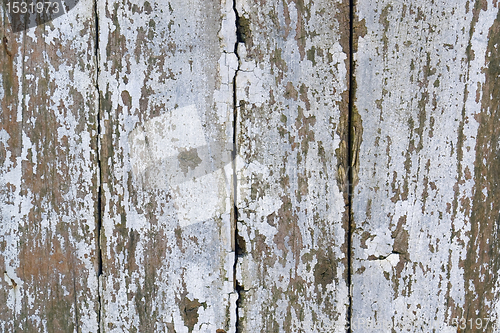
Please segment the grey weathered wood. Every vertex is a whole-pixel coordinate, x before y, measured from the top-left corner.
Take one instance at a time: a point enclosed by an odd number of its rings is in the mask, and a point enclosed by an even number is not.
[[[96,241],[97,175],[97,96],[95,86],[95,22],[92,1],[81,1],[77,9],[47,24],[18,33],[12,33],[4,8],[0,9],[2,24],[0,55],[0,267],[2,271],[0,294],[0,332],[96,332],[98,320],[97,245]]]
[[[14,35],[5,21],[0,52],[0,265],[4,270],[0,294],[0,332],[236,332],[280,332],[345,332],[351,319],[352,332],[422,331],[435,332],[479,331],[476,320],[492,319],[485,331],[498,332],[499,303],[500,147],[499,73],[500,14],[496,1],[460,2],[361,0],[355,6],[354,45],[349,45],[349,1],[236,0],[237,21],[232,0],[101,1],[95,13],[92,2],[84,0],[69,13],[41,26]],[[348,253],[352,253],[352,313],[349,317],[349,286]],[[350,87],[349,51],[355,51],[354,86]],[[350,209],[352,213],[352,246],[348,249]],[[101,267],[97,242],[100,225]],[[237,45],[236,21],[240,39]]]
[[[101,141],[101,159],[103,190],[102,246],[103,252],[102,300],[102,329],[108,332],[214,332],[219,329],[234,333],[236,296],[233,284],[234,249],[231,222],[231,192],[233,188],[231,163],[233,110],[232,83],[238,60],[233,53],[236,38],[234,13],[231,2],[214,0],[128,2],[111,0],[99,3],[99,56],[102,136]]]
[[[355,188],[353,202],[355,229],[353,240],[354,261],[353,274],[353,332],[366,332],[369,324],[378,332],[396,331],[457,332],[460,328],[453,324],[453,319],[497,318],[499,299],[499,250],[498,246],[499,200],[499,109],[498,105],[499,43],[499,11],[496,1],[457,2],[411,1],[362,1],[357,2],[356,15],[366,28],[366,33],[360,37],[354,73],[357,85],[355,105],[362,121],[363,132],[359,158],[359,181]],[[467,322],[467,331],[482,331],[477,327]],[[490,323],[487,332],[498,331],[498,326]]]
[[[347,281],[347,221],[345,175],[347,164],[348,67],[349,39],[348,20],[349,10],[347,1],[236,1],[243,42],[238,44],[240,67],[236,78],[238,111],[237,117],[238,179],[237,205],[239,210],[238,230],[241,253],[238,262],[237,278],[240,285],[239,316],[240,332],[345,332],[347,323],[348,292]]]

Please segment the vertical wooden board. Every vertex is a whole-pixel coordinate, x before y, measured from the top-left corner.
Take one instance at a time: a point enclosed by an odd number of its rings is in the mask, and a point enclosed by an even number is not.
[[[232,126],[233,112],[232,83],[238,60],[233,52],[236,38],[234,13],[231,2],[217,0],[161,1],[108,1],[99,2],[99,33],[101,116],[101,151],[103,216],[101,239],[103,264],[102,287],[103,311],[102,330],[108,332],[214,332],[219,329],[234,333],[236,295],[233,286],[234,257],[230,215],[231,209],[232,174],[231,159],[233,135]]]
[[[238,241],[239,255],[237,269],[239,288],[238,316],[241,332],[345,332],[348,306],[347,268],[347,220],[345,181],[347,139],[349,43],[348,17],[349,9],[347,1],[248,1],[236,1],[239,20],[239,33],[241,41],[238,46],[240,65],[236,80],[238,109],[237,118],[237,173]]]
[[[366,34],[359,37],[354,76],[357,84],[355,106],[362,121],[363,133],[359,156],[360,166],[353,201],[355,229],[353,236],[354,261],[353,272],[353,332],[366,332],[369,327],[378,331],[422,331],[431,332],[484,331],[491,332],[498,331],[498,325],[490,322],[486,330],[487,318],[496,319],[498,315],[499,227],[499,144],[498,71],[499,13],[496,1],[458,2],[415,1],[411,2],[361,0],[356,5],[356,15],[366,26]]]
[[[96,250],[97,154],[97,96],[95,86],[95,24],[92,1],[81,1],[73,10],[51,22],[19,33],[12,33],[6,12],[2,9],[2,23],[0,61],[0,264],[2,271],[0,298],[0,332],[96,332],[98,319],[98,288]]]

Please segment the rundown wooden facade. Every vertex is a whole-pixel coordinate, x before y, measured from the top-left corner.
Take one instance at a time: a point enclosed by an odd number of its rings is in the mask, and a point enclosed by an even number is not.
[[[2,8],[0,65],[0,265],[4,272],[0,285],[0,332],[499,332],[500,138],[500,13],[497,1],[490,1],[294,0],[80,1],[66,13],[46,23],[14,33],[5,4]]]

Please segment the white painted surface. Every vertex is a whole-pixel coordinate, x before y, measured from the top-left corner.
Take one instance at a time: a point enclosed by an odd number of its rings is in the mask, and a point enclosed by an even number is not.
[[[0,189],[0,264],[3,274],[0,285],[0,332],[46,332],[50,331],[81,332],[97,332],[98,288],[96,266],[96,235],[95,231],[97,162],[95,151],[97,100],[95,85],[94,27],[93,2],[81,0],[78,9],[45,25],[14,34],[10,30],[9,23],[4,21],[1,37],[3,43],[0,53]],[[8,19],[2,7],[3,21]]]
[[[194,104],[172,111],[147,121],[143,126],[139,126],[130,133],[129,138],[130,156],[133,173],[137,180],[146,183],[149,188],[162,188],[169,187],[173,198],[180,226],[184,227],[207,220],[230,212],[230,204],[225,200],[229,197],[225,191],[231,189],[232,173],[224,174],[223,168],[231,165],[231,154],[232,144],[220,145],[213,143],[211,148],[206,140],[204,130],[197,110]],[[222,154],[215,150],[223,149]],[[212,147],[215,152],[210,151]]]
[[[242,288],[239,315],[241,332],[346,332],[348,290],[346,280],[346,239],[344,197],[337,179],[337,166],[342,163],[336,151],[340,144],[340,128],[341,109],[347,110],[343,94],[347,94],[347,55],[340,43],[341,35],[349,32],[340,20],[348,14],[347,2],[335,1],[278,2],[268,1],[237,1],[238,15],[249,22],[245,43],[239,43],[240,69],[237,74],[238,132],[238,153],[243,158],[238,168],[238,205],[239,210],[238,231],[246,250],[238,260],[237,279]]]
[[[235,36],[234,13],[230,1],[157,1],[143,2],[132,8],[118,1],[99,3],[100,33],[100,84],[103,109],[102,120],[104,127],[101,144],[104,164],[103,271],[103,325],[108,332],[156,331],[197,332],[215,332],[218,328],[234,333],[235,326],[233,274],[234,259],[231,215],[232,169],[227,176],[224,170],[231,164],[233,108],[232,103],[232,83],[237,59],[232,53]]]
[[[358,19],[366,24],[367,34],[359,38],[359,47],[356,56],[356,106],[363,122],[363,139],[359,156],[360,161],[359,182],[355,188],[353,209],[356,228],[353,240],[354,257],[353,296],[353,324],[358,325],[353,332],[366,332],[363,322],[371,321],[378,333],[386,322],[394,330],[456,332],[458,327],[452,327],[452,318],[475,318],[466,298],[464,267],[472,240],[470,236],[475,182],[476,142],[479,125],[477,116],[481,111],[481,103],[476,94],[485,80],[484,71],[488,32],[499,10],[491,3],[478,11],[477,22],[473,22],[474,4],[470,2],[430,2],[362,1],[357,4]],[[472,58],[467,59],[467,46],[471,49]]]
[[[99,60],[94,59],[94,3],[82,0],[74,10],[44,26],[14,35],[6,28],[7,46],[0,47],[0,263],[4,269],[0,297],[0,331],[29,330],[40,332],[62,331],[97,332],[100,290],[102,332],[235,332],[237,318],[241,332],[345,332],[348,322],[346,172],[348,72],[348,3],[344,1],[235,1],[246,40],[237,46],[234,4],[225,0],[157,1],[128,4],[118,1],[97,2],[99,22]],[[453,319],[477,319],[473,314],[491,317],[490,331],[498,331],[500,281],[492,282],[495,257],[488,261],[481,248],[496,241],[494,232],[482,236],[472,215],[482,213],[477,194],[495,210],[494,189],[479,180],[485,167],[495,162],[492,153],[479,144],[486,119],[498,112],[485,103],[485,92],[496,78],[486,77],[498,5],[494,2],[396,2],[388,0],[369,0],[356,3],[356,34],[360,35],[355,56],[356,106],[362,121],[363,133],[353,205],[352,332],[422,331],[457,332]],[[98,174],[97,165],[97,65],[99,69],[101,125],[102,231],[103,273],[98,284],[96,231]],[[233,80],[236,74],[237,156],[233,162]],[[238,206],[238,240],[234,240],[233,199]],[[241,246],[234,277],[235,241]],[[233,174],[238,176],[235,195]],[[235,278],[242,290],[235,292]],[[11,66],[6,49],[13,54]],[[471,260],[477,250],[478,261]]]

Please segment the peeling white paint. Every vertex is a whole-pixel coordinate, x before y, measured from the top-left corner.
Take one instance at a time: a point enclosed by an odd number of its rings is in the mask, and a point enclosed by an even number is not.
[[[167,2],[149,1],[151,11],[146,11],[144,2],[131,9],[115,1],[98,4],[100,35],[100,68],[99,87],[113,111],[103,113],[101,121],[105,125],[102,134],[103,144],[113,146],[113,151],[105,159],[112,177],[104,180],[105,210],[103,217],[104,234],[103,325],[111,332],[146,330],[145,310],[155,331],[189,332],[186,312],[180,308],[188,299],[204,305],[190,311],[194,332],[212,332],[221,327],[228,332],[235,332],[235,318],[231,311],[235,305],[233,278],[234,253],[232,247],[234,235],[230,214],[232,207],[231,194],[233,190],[232,169],[232,85],[238,59],[234,53],[235,31],[235,17],[231,1],[176,1]],[[124,44],[113,44],[118,37]]]
[[[231,164],[231,155],[232,145],[208,144],[198,112],[195,105],[190,105],[154,118],[132,131],[129,136],[129,141],[132,170],[136,178],[151,188],[164,188],[169,186],[173,195],[179,223],[183,227],[210,219],[224,213],[229,213],[229,206],[225,205],[226,188],[230,187],[229,182],[231,178],[224,175],[220,167]],[[213,149],[218,156],[212,156],[209,151]],[[189,162],[182,159],[191,158]],[[189,154],[183,157],[182,153]],[[217,152],[222,149],[222,154]]]
[[[408,10],[408,5],[391,1],[366,1],[356,6],[360,21],[364,19],[368,33],[360,39],[356,61],[356,106],[363,121],[363,141],[361,146],[359,180],[354,198],[354,218],[357,228],[353,241],[355,259],[353,283],[353,321],[363,318],[378,322],[389,322],[398,327],[408,327],[408,323],[420,323],[424,330],[457,331],[451,325],[452,307],[463,308],[465,301],[464,269],[460,266],[467,254],[470,212],[461,204],[473,198],[474,179],[464,179],[463,172],[474,170],[476,137],[479,125],[473,116],[480,112],[481,105],[476,100],[476,89],[483,83],[487,32],[499,10],[489,3],[487,11],[481,10],[470,42],[475,58],[469,61],[465,57],[473,11],[466,12],[464,3],[411,4],[413,11]],[[407,249],[397,257],[391,253],[385,260],[364,261],[369,255],[384,256],[393,251],[398,223],[402,223],[402,230],[408,233]],[[463,121],[463,147],[460,161],[457,152],[460,121]],[[377,311],[370,307],[375,301],[388,304]],[[453,211],[454,202],[458,202],[458,209]],[[463,178],[458,174],[459,162]],[[367,239],[362,247],[365,231]],[[359,327],[354,332],[366,331]],[[467,86],[468,96],[463,95]],[[384,264],[391,258],[391,265]],[[462,120],[462,109],[466,116]]]
[[[341,260],[346,257],[341,248],[346,236],[343,226],[344,200],[337,183],[337,162],[335,154],[340,142],[334,127],[339,125],[341,93],[347,89],[345,60],[347,56],[339,45],[340,24],[333,16],[341,8],[338,2],[317,1],[308,3],[307,13],[301,13],[294,2],[265,3],[255,4],[250,1],[236,1],[237,13],[250,22],[251,42],[239,43],[240,69],[237,74],[237,102],[242,101],[238,116],[238,138],[241,161],[237,162],[238,182],[238,205],[239,210],[238,233],[244,240],[247,252],[237,262],[237,280],[245,291],[239,312],[242,331],[260,331],[277,330],[285,332],[346,332],[348,292],[344,277],[345,267]],[[335,273],[324,286],[316,280],[319,255],[330,250]],[[335,298],[335,306],[328,306],[322,300]],[[315,63],[307,57],[306,52],[313,53],[316,58]],[[304,38],[303,50],[297,45]],[[303,32],[305,36],[297,36],[297,32]]]
[[[79,332],[95,332],[97,328],[97,279],[95,269],[95,245],[93,234],[95,222],[92,182],[96,175],[96,167],[91,150],[91,137],[96,135],[89,128],[88,117],[97,111],[92,103],[95,97],[92,36],[89,29],[92,25],[93,13],[91,1],[80,1],[78,15],[65,17],[72,24],[62,23],[63,19],[12,36],[7,27],[4,32],[13,56],[13,74],[4,73],[0,75],[10,75],[14,83],[14,101],[0,114],[14,118],[13,127],[0,126],[0,141],[6,150],[5,160],[0,166],[0,186],[2,190],[0,210],[0,237],[5,270],[3,287],[9,289],[9,299],[3,310],[2,331],[24,330],[27,322],[33,330],[45,332],[55,324],[47,321],[48,310],[53,311],[49,304],[55,299],[72,303],[61,315],[76,318],[78,310]],[[57,180],[64,179],[61,187],[55,185],[52,191],[40,191],[34,181],[48,182],[53,175]],[[71,255],[53,258],[58,250],[74,254],[75,263],[67,262]],[[64,268],[75,264],[75,280],[68,283],[69,274]],[[7,96],[3,79],[1,79],[0,97],[4,103]],[[36,257],[41,255],[42,250],[45,257],[44,268],[40,268]],[[52,160],[45,154],[54,148],[58,157]],[[54,207],[53,202],[57,195],[62,203],[60,207]],[[19,154],[10,144],[20,141]],[[78,304],[76,310],[74,300],[86,299]],[[49,101],[43,105],[36,105],[45,98]],[[55,135],[40,136],[45,131]],[[48,175],[46,167],[50,168],[54,174]],[[61,57],[53,56],[56,48]],[[66,233],[60,233],[64,222]],[[15,133],[20,137],[10,137],[9,133]],[[67,139],[68,151],[62,142]],[[20,315],[28,320],[19,322]],[[80,67],[81,61],[89,63]],[[53,121],[54,127],[45,120]],[[36,272],[42,272],[40,277]]]

